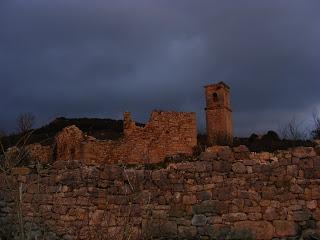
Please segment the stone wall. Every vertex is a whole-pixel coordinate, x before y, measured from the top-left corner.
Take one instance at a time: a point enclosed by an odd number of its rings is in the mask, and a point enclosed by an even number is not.
[[[12,173],[26,189],[23,195],[23,219],[33,223],[49,232],[53,232],[63,239],[130,239],[176,239],[205,239],[230,232],[225,229],[233,229],[237,239],[243,239],[243,230],[251,232],[258,239],[269,239],[296,236],[306,229],[320,229],[320,148],[296,148],[290,151],[281,151],[274,153],[250,153],[246,147],[241,146],[232,149],[228,147],[210,147],[194,161],[183,159],[176,159],[167,165],[153,164],[153,170],[146,169],[142,166],[127,166],[112,164],[98,164],[90,166],[74,160],[55,161],[50,168],[24,168],[14,169]],[[4,191],[5,183],[1,177],[0,218],[4,225],[10,220],[13,212],[13,206],[9,196],[11,192]]]
[[[111,140],[98,140],[90,136],[87,136],[76,127],[72,126],[65,128],[55,137],[55,144],[51,147],[41,147],[40,144],[29,146],[30,152],[32,156],[45,162],[75,159],[87,164],[108,163],[154,163],[163,161],[165,157],[180,154],[191,155],[195,146],[197,145],[197,134],[196,117],[195,113],[169,112],[153,111],[149,120],[143,128],[138,126],[131,120],[129,112],[124,114],[124,136],[120,139],[115,141]]]

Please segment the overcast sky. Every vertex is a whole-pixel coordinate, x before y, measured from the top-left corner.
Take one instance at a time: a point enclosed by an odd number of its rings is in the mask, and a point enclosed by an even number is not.
[[[276,129],[294,116],[308,123],[313,108],[320,108],[320,0],[222,0],[82,0],[0,0],[0,100],[1,104],[0,127],[9,132],[14,130],[18,113],[31,112],[35,114],[38,127],[59,116],[74,117],[99,117],[121,119],[123,111],[131,111],[135,121],[146,121],[153,109],[197,112],[199,130],[204,128],[204,85],[224,80],[230,86],[235,135],[242,136],[271,129]]]

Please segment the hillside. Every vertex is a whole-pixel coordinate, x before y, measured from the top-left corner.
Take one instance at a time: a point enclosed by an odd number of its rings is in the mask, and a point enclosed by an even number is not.
[[[60,117],[46,125],[37,129],[32,130],[29,138],[26,144],[36,143],[40,143],[43,145],[50,145],[53,141],[54,136],[60,131],[64,128],[68,126],[75,125],[85,133],[94,137],[101,140],[105,140],[107,139],[114,140],[118,139],[122,136],[123,130],[123,121],[121,120],[104,119],[94,118],[68,118]],[[15,135],[10,135],[3,138],[2,142],[5,148],[13,146],[22,138],[23,134],[13,134]],[[143,125],[142,123],[137,125]]]

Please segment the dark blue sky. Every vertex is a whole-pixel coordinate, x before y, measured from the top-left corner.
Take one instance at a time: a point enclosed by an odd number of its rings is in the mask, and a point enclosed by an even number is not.
[[[313,108],[320,108],[319,90],[320,86],[320,0],[314,0],[253,0],[229,1],[204,0],[200,1],[188,0],[118,0],[114,1],[104,0],[0,0],[0,97],[1,107],[0,128],[9,132],[14,130],[17,114],[25,112],[34,112],[38,126],[46,123],[58,116],[75,117],[86,116],[91,117],[121,118],[123,111],[130,110],[137,121],[146,121],[151,110],[155,109],[197,112],[199,129],[204,127],[204,107],[203,85],[223,80],[231,86],[235,135],[246,135],[252,132],[262,132],[269,129],[276,129],[287,122],[294,116],[308,125]]]

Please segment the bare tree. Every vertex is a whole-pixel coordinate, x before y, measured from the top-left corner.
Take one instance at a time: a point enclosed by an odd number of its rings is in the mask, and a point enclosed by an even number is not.
[[[33,126],[35,122],[35,117],[32,113],[28,112],[26,113],[20,114],[17,118],[17,129],[19,133],[24,133],[32,129]]]
[[[306,138],[306,134],[304,130],[302,130],[302,122],[298,122],[294,116],[288,123],[283,126],[279,128],[279,132],[283,139],[297,140]]]
[[[320,139],[320,119],[319,112],[316,110],[314,110],[313,113],[313,120],[314,124],[313,129],[311,132],[311,137],[312,135],[313,139]]]

